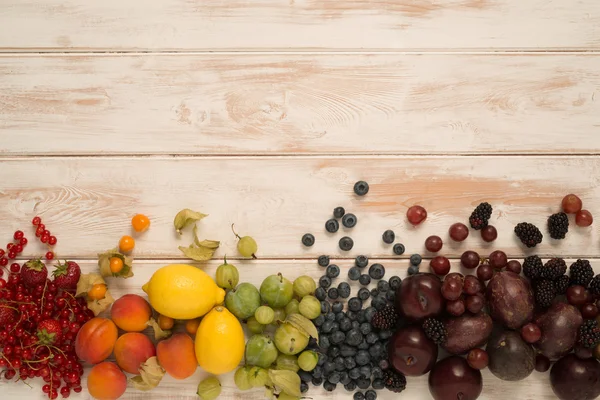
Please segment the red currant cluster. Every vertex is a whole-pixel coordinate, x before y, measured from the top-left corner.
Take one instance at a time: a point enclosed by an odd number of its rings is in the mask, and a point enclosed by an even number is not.
[[[9,261],[15,259],[18,255],[22,253],[24,249],[28,242],[27,238],[24,237],[24,233],[19,230],[14,233],[14,242],[7,243],[6,250],[0,248],[0,266],[5,267],[8,265]],[[2,276],[2,269],[0,269],[0,276]]]
[[[57,242],[57,238],[51,234],[51,233],[42,222],[40,216],[33,217],[32,223],[36,228],[35,236],[39,238],[40,242],[46,244],[50,246],[54,246]],[[54,254],[52,251],[48,251],[45,255],[46,259],[50,260],[54,259]]]

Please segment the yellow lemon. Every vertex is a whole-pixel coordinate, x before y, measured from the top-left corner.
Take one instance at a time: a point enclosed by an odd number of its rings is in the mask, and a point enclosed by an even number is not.
[[[244,333],[241,325],[238,319],[223,306],[217,306],[210,311],[202,320],[196,333],[195,346],[196,357],[199,365],[209,373],[217,375],[227,373],[234,370],[239,364],[243,358],[245,346]]]
[[[149,282],[142,287],[147,294],[151,305],[160,314],[175,319],[193,319],[203,316],[216,305],[223,303],[225,291],[217,286],[215,282],[203,271],[190,265],[178,264],[172,264],[161,268],[154,273]]]

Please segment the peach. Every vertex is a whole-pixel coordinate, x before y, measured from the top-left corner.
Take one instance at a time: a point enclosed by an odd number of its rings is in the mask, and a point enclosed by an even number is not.
[[[177,333],[169,338],[158,343],[156,350],[159,363],[169,375],[176,379],[185,379],[193,375],[196,370],[198,364],[195,354],[194,342],[186,333]]]
[[[141,296],[133,294],[127,294],[115,301],[111,309],[111,317],[114,323],[121,329],[127,332],[140,332],[147,328],[147,323],[150,319],[152,315],[152,310],[149,303]]]
[[[101,400],[112,400],[117,399],[123,395],[127,387],[127,379],[125,375],[114,362],[103,362],[102,363],[95,365],[90,371],[87,378],[87,385],[89,393],[92,397]]]
[[[81,328],[76,337],[75,344],[76,353],[79,359],[91,364],[97,364],[105,360],[112,352],[118,336],[118,331],[116,326],[111,320],[104,318],[96,317],[85,323]]]
[[[118,338],[114,347],[114,353],[118,366],[128,373],[137,374],[139,373],[139,367],[147,360],[151,357],[156,356],[156,350],[154,345],[146,335],[139,333],[133,332],[131,333],[127,333]]]

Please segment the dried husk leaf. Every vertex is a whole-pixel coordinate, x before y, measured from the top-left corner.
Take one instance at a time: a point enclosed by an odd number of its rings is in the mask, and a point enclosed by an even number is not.
[[[88,299],[87,304],[88,308],[93,311],[96,316],[109,308],[115,301],[111,294],[109,290],[107,290],[104,298],[99,300]]]
[[[287,316],[285,323],[289,323],[297,329],[302,333],[309,337],[313,338],[318,342],[318,331],[316,327],[312,321],[300,314],[292,314]]]
[[[199,242],[195,240],[195,244],[199,247],[203,247],[216,250],[220,245],[220,241],[210,240],[204,240]]]
[[[119,252],[117,248],[106,251],[105,253],[98,254],[98,262],[100,273],[103,277],[110,277],[108,276],[123,278],[128,278],[133,276],[132,268],[133,258],[125,255]],[[122,259],[124,265],[122,270],[118,273],[113,273],[110,269],[110,258],[115,257]]]
[[[157,321],[153,318],[151,318],[147,323],[147,325],[153,329],[154,333],[155,340],[159,340],[164,339],[170,336],[171,336],[172,332],[171,330],[163,330],[159,325]]]
[[[135,376],[129,379],[135,388],[142,391],[148,391],[154,389],[160,382],[166,371],[159,365],[158,360],[156,356],[150,358],[144,363],[140,366],[140,375]]]
[[[188,247],[180,246],[178,247],[186,257],[198,261],[206,261],[211,259],[216,249],[212,248],[204,247],[198,247],[192,244]]]
[[[174,226],[177,232],[181,235],[183,229],[189,225],[198,221],[206,217],[208,214],[203,214],[199,212],[194,211],[190,209],[183,209],[177,213],[174,219]]]
[[[295,396],[300,397],[301,393],[300,388],[301,382],[300,378],[298,374],[292,371],[286,370],[269,370],[269,376],[273,384],[274,385],[281,390],[291,396]]]

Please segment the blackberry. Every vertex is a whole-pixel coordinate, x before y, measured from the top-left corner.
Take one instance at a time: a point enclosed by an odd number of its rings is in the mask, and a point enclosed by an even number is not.
[[[353,239],[349,237],[345,236],[339,240],[339,248],[343,251],[348,251],[352,249],[354,244]]]
[[[325,255],[322,255],[318,257],[318,265],[322,267],[325,267],[329,265],[330,260],[329,256]]]
[[[472,213],[469,219],[470,224],[472,228],[476,230],[480,230],[488,225],[489,220],[492,214],[492,207],[488,202],[484,202],[479,204]]]
[[[338,219],[342,218],[345,214],[345,209],[342,207],[341,206],[334,208],[333,215],[333,216]]]
[[[413,266],[418,266],[421,264],[422,260],[422,259],[421,255],[417,254],[413,254],[410,258],[410,264]]]
[[[391,329],[396,326],[398,319],[397,313],[395,307],[391,305],[388,305],[380,311],[377,311],[374,315],[371,321],[371,324],[374,328],[384,330]]]
[[[583,346],[587,348],[593,348],[597,346],[600,342],[600,327],[595,319],[591,319],[589,320],[585,320],[583,324],[580,326],[578,334],[578,343]]]
[[[595,295],[600,295],[600,275],[596,275],[591,281],[589,285],[589,289],[592,294]]]
[[[514,231],[517,236],[526,247],[531,248],[542,242],[543,236],[541,232],[535,225],[525,222],[521,222],[515,226]]]
[[[439,320],[435,318],[427,318],[423,323],[422,327],[427,337],[437,344],[441,345],[445,343],[447,339],[447,332],[445,328],[443,323]]]
[[[363,181],[357,181],[354,186],[354,192],[359,196],[363,196],[367,194],[369,190],[369,186],[367,182]]]
[[[328,219],[330,220],[326,221],[325,226],[326,231],[330,233],[334,233],[338,231],[339,229],[339,222],[335,219]]]
[[[368,257],[364,255],[360,255],[355,258],[355,266],[359,268],[363,268],[367,266],[369,261]]]
[[[541,270],[540,277],[544,279],[548,279],[554,281],[558,279],[558,278],[566,273],[567,267],[566,262],[561,258],[553,258],[548,261]]]
[[[556,294],[556,287],[553,281],[545,279],[537,281],[534,287],[534,291],[535,299],[537,306],[543,308],[548,308],[552,303]]]
[[[551,238],[556,239],[564,239],[569,227],[569,221],[567,216],[564,212],[560,212],[550,216],[548,219],[548,228]]]
[[[406,379],[404,375],[391,368],[389,368],[384,371],[384,375],[383,380],[386,388],[392,392],[399,393],[406,389]]]
[[[569,271],[570,276],[571,284],[576,285],[581,285],[587,287],[588,283],[591,281],[594,276],[594,273],[589,261],[587,260],[579,259],[571,265]]]
[[[536,255],[532,255],[525,258],[523,264],[523,271],[524,275],[532,281],[534,281],[540,278],[543,267],[543,263],[541,259]]]
[[[395,239],[395,235],[394,231],[390,230],[386,230],[382,235],[382,239],[384,243],[389,244],[393,243]]]
[[[565,294],[569,286],[570,280],[568,276],[566,275],[562,275],[555,281],[556,293],[558,295],[560,295]]]
[[[404,254],[405,250],[405,246],[401,243],[397,243],[393,246],[393,250],[394,254],[399,255],[400,255]]]

